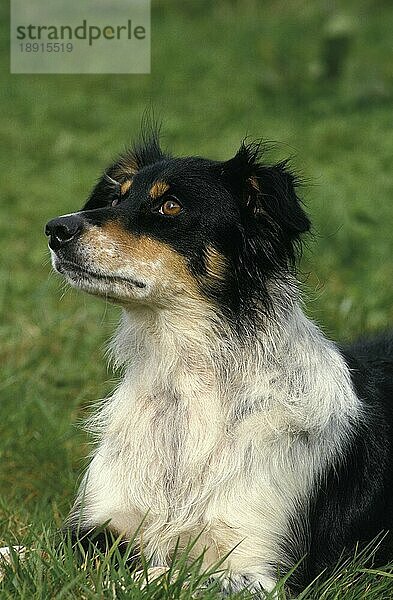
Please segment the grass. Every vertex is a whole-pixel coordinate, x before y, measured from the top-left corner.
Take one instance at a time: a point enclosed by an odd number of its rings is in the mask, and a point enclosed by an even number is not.
[[[90,403],[110,392],[116,377],[105,370],[104,347],[118,317],[118,310],[64,288],[51,273],[42,228],[47,219],[80,207],[100,169],[134,136],[144,107],[153,104],[164,120],[164,143],[179,154],[196,153],[217,158],[230,157],[245,134],[279,142],[272,151],[272,159],[291,155],[293,164],[306,178],[304,196],[314,223],[314,233],[303,256],[301,268],[308,312],[333,338],[346,339],[385,328],[392,322],[392,192],[391,159],[393,152],[393,63],[391,59],[392,6],[390,2],[351,1],[333,11],[326,2],[234,0],[188,0],[153,0],[152,74],[144,76],[8,75],[8,12],[3,3],[0,8],[0,34],[2,72],[0,135],[3,172],[0,211],[0,398],[0,543],[25,543],[44,550],[49,559],[34,553],[0,584],[1,598],[99,598],[121,596],[121,579],[125,577],[132,596],[188,597],[189,592],[158,587],[140,592],[124,570],[116,570],[110,559],[91,563],[81,573],[71,560],[66,546],[56,552],[52,536],[68,511],[90,444],[78,424],[88,413]],[[356,563],[340,571],[322,591],[317,585],[304,598],[393,598],[392,571],[368,572]],[[346,43],[341,47],[334,34],[338,20],[344,21]],[[218,597],[213,589],[202,597]]]
[[[131,571],[127,561],[131,552],[131,545],[124,554],[119,552],[119,540],[115,540],[110,550],[105,556],[95,549],[81,557],[81,563],[77,564],[71,543],[68,539],[61,545],[54,542],[55,536],[45,528],[41,528],[39,535],[31,537],[31,549],[21,560],[16,552],[12,553],[10,563],[3,563],[4,578],[1,598],[31,598],[44,600],[48,598],[84,600],[113,599],[142,599],[219,600],[222,596],[219,585],[220,577],[223,573],[221,565],[214,565],[208,570],[201,569],[202,557],[188,561],[188,553],[191,549],[191,543],[188,551],[175,555],[167,573],[149,577],[146,562],[140,571]],[[341,562],[330,577],[318,578],[297,596],[297,600],[338,600],[342,598],[350,599],[387,600],[392,598],[393,568],[377,569],[366,567],[372,553],[370,548],[350,560]],[[290,600],[285,585],[287,577],[283,577],[272,592],[266,595],[266,600]],[[256,596],[247,590],[230,595],[233,599],[248,600]]]

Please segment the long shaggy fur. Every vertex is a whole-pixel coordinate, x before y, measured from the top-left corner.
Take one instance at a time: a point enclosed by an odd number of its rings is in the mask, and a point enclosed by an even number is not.
[[[243,144],[235,156],[226,163],[197,158],[174,158],[161,151],[155,132],[111,166],[97,184],[82,211],[51,221],[47,226],[54,266],[72,285],[122,305],[122,320],[111,345],[114,363],[124,371],[121,383],[90,419],[89,428],[96,437],[97,445],[67,524],[79,536],[107,522],[112,532],[134,540],[155,567],[167,566],[177,545],[186,548],[190,539],[199,537],[190,554],[203,554],[206,567],[224,558],[224,588],[241,589],[246,585],[259,592],[273,589],[278,576],[304,559],[290,585],[295,589],[303,587],[345,551],[391,527],[393,519],[392,414],[392,339],[340,349],[305,316],[298,295],[295,267],[302,235],[311,227],[296,191],[297,181],[284,162],[272,166],[262,162],[261,144]],[[393,557],[389,536],[380,554],[382,560]]]

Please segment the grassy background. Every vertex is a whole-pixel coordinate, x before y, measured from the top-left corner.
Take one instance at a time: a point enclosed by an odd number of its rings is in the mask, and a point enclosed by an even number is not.
[[[392,258],[393,52],[392,48],[393,8],[390,1],[357,0],[334,3],[324,1],[242,0],[153,0],[152,27],[152,74],[144,76],[8,75],[8,10],[0,4],[0,31],[2,83],[0,91],[0,122],[2,178],[0,209],[0,401],[0,544],[13,537],[23,541],[40,534],[42,523],[60,524],[69,507],[89,447],[85,436],[76,424],[87,414],[89,403],[109,392],[114,376],[107,373],[102,351],[119,313],[99,301],[62,288],[60,281],[51,274],[43,227],[48,218],[79,208],[102,167],[136,134],[143,109],[152,104],[164,120],[164,145],[180,154],[195,153],[223,159],[234,153],[244,134],[279,141],[272,153],[273,159],[289,156],[308,182],[303,193],[314,223],[314,237],[310,240],[301,264],[309,312],[334,338],[349,339],[360,333],[380,330],[392,323]],[[9,586],[6,593],[24,596],[20,588]]]

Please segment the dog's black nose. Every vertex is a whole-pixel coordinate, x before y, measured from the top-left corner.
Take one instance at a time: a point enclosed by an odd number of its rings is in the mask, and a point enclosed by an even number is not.
[[[53,219],[46,224],[45,229],[45,233],[49,238],[49,244],[50,248],[56,251],[61,247],[72,240],[82,231],[84,223],[82,217],[78,215],[70,215],[68,216],[60,217]]]

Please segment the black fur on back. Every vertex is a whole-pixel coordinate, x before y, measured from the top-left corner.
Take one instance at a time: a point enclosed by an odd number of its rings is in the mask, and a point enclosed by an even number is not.
[[[330,465],[304,511],[299,520],[308,520],[309,546],[302,549],[305,555],[293,556],[294,562],[302,561],[292,578],[292,589],[301,590],[325,569],[333,568],[339,559],[352,556],[357,545],[361,550],[375,539],[376,552],[373,558],[374,564],[385,565],[393,560],[393,333],[381,335],[372,339],[362,339],[353,344],[341,347],[341,352],[348,365],[355,390],[364,407],[363,417],[359,423],[353,424],[353,435],[349,441],[344,455],[334,464]],[[288,541],[305,524],[293,521]]]

